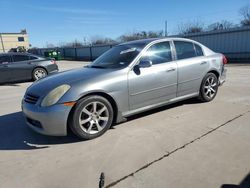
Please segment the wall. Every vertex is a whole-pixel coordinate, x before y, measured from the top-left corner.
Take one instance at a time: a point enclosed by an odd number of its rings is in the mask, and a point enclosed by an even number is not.
[[[244,60],[248,61],[250,58],[250,27],[245,27],[241,28],[235,28],[226,30],[218,31],[205,32],[201,33],[187,35],[183,36],[183,37],[198,41],[205,45],[214,51],[222,53],[226,55],[229,59],[234,60]]]
[[[242,28],[227,29],[229,30],[214,31],[198,33],[186,35],[182,35],[174,36],[172,37],[183,37],[195,40],[201,43],[210,48],[216,52],[223,53],[228,57],[231,62],[239,62],[246,61],[250,63],[250,27],[240,27]],[[112,45],[105,45],[103,46],[95,46],[75,48],[56,48],[60,51],[63,58],[68,59],[80,60],[91,61],[95,59],[103,53],[114,46]],[[31,50],[31,52],[36,54],[43,55],[45,51],[52,49],[48,49],[44,49]]]
[[[28,36],[27,34],[19,33],[0,33],[0,52],[7,52],[12,48],[17,48],[18,46],[22,46],[27,49],[29,48],[29,41]],[[25,39],[22,42],[18,41],[18,37],[22,37]]]

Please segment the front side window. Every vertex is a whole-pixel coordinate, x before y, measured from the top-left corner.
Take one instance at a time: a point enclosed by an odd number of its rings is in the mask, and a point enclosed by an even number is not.
[[[144,45],[138,44],[135,44],[131,45],[119,45],[112,48],[98,58],[91,64],[87,67],[94,68],[123,68],[128,66],[136,57],[141,51],[143,49]]]
[[[152,45],[143,56],[142,58],[145,59],[151,60],[153,65],[158,64],[160,64],[172,61],[172,56],[170,44],[169,42],[163,42]]]
[[[10,56],[6,55],[2,55],[4,56],[0,56],[0,64],[7,63],[11,62],[11,60]]]
[[[176,50],[177,58],[178,60],[185,59],[189,58],[196,57],[196,51],[195,51],[193,43],[189,42],[181,41],[174,41],[175,48]]]
[[[25,55],[13,55],[13,58],[14,62],[24,61],[28,61],[29,60],[29,56]]]

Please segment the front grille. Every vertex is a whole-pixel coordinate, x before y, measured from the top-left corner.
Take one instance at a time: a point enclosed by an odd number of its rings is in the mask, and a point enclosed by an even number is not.
[[[30,94],[26,94],[24,100],[25,102],[33,104],[36,104],[39,98],[40,97]]]

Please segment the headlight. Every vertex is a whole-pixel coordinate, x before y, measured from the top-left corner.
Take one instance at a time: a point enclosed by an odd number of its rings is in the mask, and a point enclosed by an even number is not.
[[[62,85],[56,88],[49,92],[49,93],[43,100],[41,104],[41,106],[46,107],[53,105],[58,102],[61,97],[70,89],[70,86],[65,84],[63,85]]]

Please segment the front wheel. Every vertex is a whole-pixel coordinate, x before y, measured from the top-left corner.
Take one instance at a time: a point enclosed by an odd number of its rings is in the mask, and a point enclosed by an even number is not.
[[[110,127],[113,121],[113,111],[112,106],[109,101],[105,98],[100,96],[88,96],[88,97],[81,99],[76,105],[71,118],[70,125],[69,125],[71,129],[76,135],[82,139],[86,140],[93,139],[100,136],[106,132]]]
[[[199,99],[204,102],[208,102],[213,100],[215,97],[217,93],[218,89],[218,79],[214,73],[208,73],[204,78],[201,85],[200,90]]]

